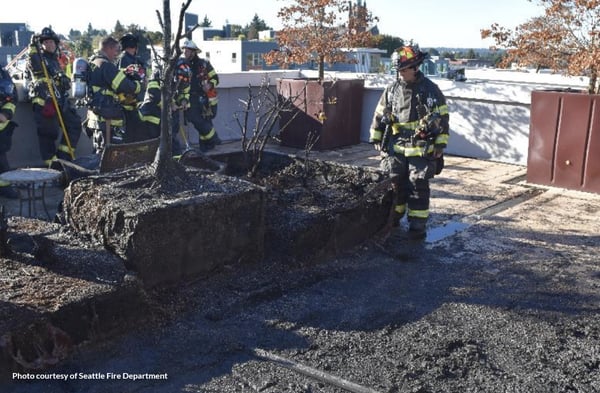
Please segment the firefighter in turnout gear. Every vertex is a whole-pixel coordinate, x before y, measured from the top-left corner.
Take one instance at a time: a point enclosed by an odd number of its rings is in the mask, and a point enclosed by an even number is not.
[[[68,99],[68,94],[71,87],[70,79],[65,73],[60,64],[58,51],[59,37],[49,28],[44,28],[40,34],[32,36],[28,55],[27,68],[32,80],[29,91],[36,123],[41,157],[45,164],[49,166],[54,159],[58,158],[69,160],[74,159],[74,150],[79,140],[81,132],[81,120]],[[57,147],[55,142],[60,135],[60,141]]]
[[[129,143],[149,139],[149,135],[145,135],[143,128],[139,124],[141,120],[138,111],[138,105],[143,101],[146,82],[146,68],[142,60],[137,56],[138,44],[138,38],[131,33],[126,33],[119,41],[123,52],[118,60],[117,67],[123,71],[128,78],[134,81],[139,81],[142,85],[142,91],[138,94],[120,94],[119,98],[122,104],[124,112],[125,122],[124,131],[125,129],[124,142]]]
[[[9,74],[4,68],[0,67],[0,174],[10,170],[10,166],[7,158],[7,154],[10,150],[12,145],[12,138],[13,132],[17,125],[12,119],[15,115],[17,98],[15,86]],[[19,197],[18,192],[11,186],[9,182],[4,181],[0,181],[0,197],[15,199]]]
[[[218,101],[216,88],[219,82],[219,77],[209,61],[198,56],[200,50],[194,42],[186,39],[182,46],[184,57],[187,62],[190,66],[192,74],[190,85],[190,95],[189,106],[185,111],[185,119],[193,124],[199,135],[199,147],[201,151],[207,151],[212,149],[221,142],[213,125],[213,120],[217,113],[217,109]]]
[[[382,154],[382,169],[398,175],[398,182],[394,185],[396,198],[393,224],[397,225],[406,213],[409,223],[409,235],[414,238],[423,239],[426,235],[426,225],[429,215],[430,189],[429,180],[435,175],[440,173],[443,166],[443,152],[448,143],[449,121],[448,107],[444,96],[437,85],[427,78],[418,68],[428,55],[413,46],[406,46],[395,51],[392,57],[392,66],[396,68],[397,76],[396,81],[386,87],[375,110],[370,132],[370,141]]]
[[[102,40],[98,52],[89,59],[89,85],[88,92],[91,96],[86,123],[87,132],[93,139],[94,148],[98,154],[102,151],[106,143],[124,143],[124,113],[123,104],[118,96],[129,96],[139,94],[142,90],[142,82],[127,77],[125,73],[117,67],[114,63],[119,53],[119,42],[111,36]]]
[[[160,135],[161,107],[161,93],[160,89],[161,75],[157,69],[149,81],[144,100],[139,109],[140,116],[147,131],[148,137],[155,138]],[[174,73],[173,83],[174,101],[171,106],[173,114],[173,133],[177,134],[178,130],[179,120],[178,112],[187,108],[189,100],[189,96],[191,73],[189,66],[184,59],[178,59]],[[173,139],[176,139],[174,134]]]

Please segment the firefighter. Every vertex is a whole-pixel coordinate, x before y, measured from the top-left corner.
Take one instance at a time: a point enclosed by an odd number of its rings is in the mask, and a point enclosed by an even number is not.
[[[74,150],[79,140],[81,132],[81,120],[68,99],[68,93],[71,86],[70,79],[64,72],[60,65],[58,52],[59,38],[51,28],[45,27],[39,35],[33,35],[29,48],[27,68],[32,80],[29,91],[36,123],[41,157],[45,164],[49,166],[54,159],[58,158],[70,160],[74,157]],[[55,142],[59,136],[62,137],[57,147]]]
[[[412,238],[423,239],[426,235],[426,225],[429,215],[430,189],[429,180],[441,171],[443,164],[443,152],[448,142],[449,120],[448,109],[445,98],[437,85],[423,75],[419,67],[428,55],[415,46],[406,46],[396,50],[392,57],[392,65],[396,71],[396,80],[385,88],[375,110],[370,132],[370,141],[382,154],[381,168],[398,176],[398,182],[394,185],[396,198],[394,214],[394,223],[396,227],[406,213],[409,224],[409,234]]]
[[[142,60],[137,56],[138,46],[138,38],[131,33],[125,33],[119,40],[123,52],[119,58],[116,66],[123,71],[127,77],[142,84],[142,91],[138,94],[123,94],[119,97],[123,105],[125,121],[125,127],[124,142],[129,143],[149,139],[150,137],[139,124],[141,120],[138,111],[138,105],[143,101],[146,82],[146,68]]]
[[[100,43],[100,48],[89,60],[89,81],[91,98],[86,123],[87,134],[92,137],[95,150],[98,154],[102,151],[106,143],[124,143],[124,112],[123,105],[118,96],[137,95],[142,91],[142,83],[127,77],[125,73],[117,67],[114,63],[119,53],[119,43],[114,37],[106,37]],[[110,133],[110,141],[107,141],[107,133]]]
[[[161,74],[157,69],[149,81],[145,94],[145,98],[139,109],[140,115],[147,133],[150,138],[157,138],[160,134],[161,110]],[[189,84],[191,77],[191,71],[185,59],[179,59],[174,70],[173,83],[173,101],[171,109],[173,113],[173,139],[174,143],[179,129],[179,111],[184,110],[188,107],[189,99]],[[172,149],[181,149],[179,146],[174,144]]]
[[[182,46],[184,57],[190,66],[192,74],[190,88],[190,96],[189,107],[185,111],[185,119],[193,124],[199,135],[199,147],[201,151],[209,151],[222,142],[221,141],[213,125],[213,120],[217,113],[217,109],[218,101],[216,88],[219,82],[219,77],[209,61],[198,56],[201,51],[193,41],[189,40],[185,40]]]
[[[12,138],[13,132],[17,125],[12,119],[15,113],[17,100],[15,86],[9,74],[4,68],[0,68],[0,174],[10,170],[10,166],[7,158],[7,154],[10,150],[12,145]],[[9,182],[4,181],[0,181],[0,197],[15,199],[19,197],[18,192],[11,186]]]

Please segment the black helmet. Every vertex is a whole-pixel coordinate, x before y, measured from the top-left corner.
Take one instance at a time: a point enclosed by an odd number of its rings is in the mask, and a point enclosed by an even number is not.
[[[126,33],[125,35],[121,37],[119,41],[122,48],[122,49],[129,48],[136,48],[138,45],[138,38],[134,35],[131,33]]]
[[[54,40],[57,45],[58,45],[59,41],[59,39],[55,32],[49,27],[44,27],[46,28],[43,28],[39,36],[38,35],[40,44],[44,41],[50,39]]]
[[[414,45],[412,46],[405,46],[401,48],[396,49],[392,55],[392,66],[397,72],[404,69],[422,64],[424,60],[428,57],[427,53],[420,50],[418,46]]]

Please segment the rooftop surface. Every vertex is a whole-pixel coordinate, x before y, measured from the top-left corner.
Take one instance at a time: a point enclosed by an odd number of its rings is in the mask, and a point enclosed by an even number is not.
[[[60,366],[57,372],[168,373],[167,381],[102,381],[116,391],[207,392],[261,391],[269,393],[318,391],[327,393],[352,392],[506,391],[581,392],[600,391],[600,263],[600,195],[535,185],[525,182],[526,167],[448,155],[444,171],[432,181],[431,217],[427,240],[417,245],[408,243],[399,229],[386,240],[376,239],[318,267],[276,276],[266,271],[216,277],[194,288],[180,288],[198,305],[171,324],[127,335],[98,350],[83,351],[72,361]],[[311,157],[356,165],[378,166],[378,156],[370,145],[362,144],[330,151],[310,152]],[[66,383],[15,381],[6,391],[93,392],[99,386],[89,381],[77,380]],[[239,149],[238,142],[219,145],[214,153]],[[303,154],[297,150],[271,145],[270,150]],[[54,188],[49,201],[61,195]],[[16,208],[13,201],[8,203],[9,212]]]

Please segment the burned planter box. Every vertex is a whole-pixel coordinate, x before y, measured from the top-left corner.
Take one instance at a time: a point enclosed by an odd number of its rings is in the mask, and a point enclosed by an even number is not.
[[[183,175],[165,184],[158,184],[156,178],[148,173],[147,167],[140,167],[122,171],[74,180],[65,191],[64,205],[65,217],[69,225],[79,232],[87,233],[103,242],[105,246],[123,259],[127,268],[136,271],[146,286],[178,282],[210,271],[220,266],[234,263],[259,261],[263,258],[264,244],[264,216],[265,194],[261,188],[241,179],[204,172],[189,167],[183,170]]]
[[[249,159],[248,153],[237,152],[210,156],[225,163],[228,175],[244,178],[267,189],[265,221],[265,254],[285,260],[317,260],[335,255],[356,246],[371,237],[386,225],[392,204],[391,180],[387,174],[375,169],[302,158],[278,153],[265,152],[255,175],[248,177],[249,164],[255,160]],[[190,159],[187,164],[202,167],[205,161]]]

